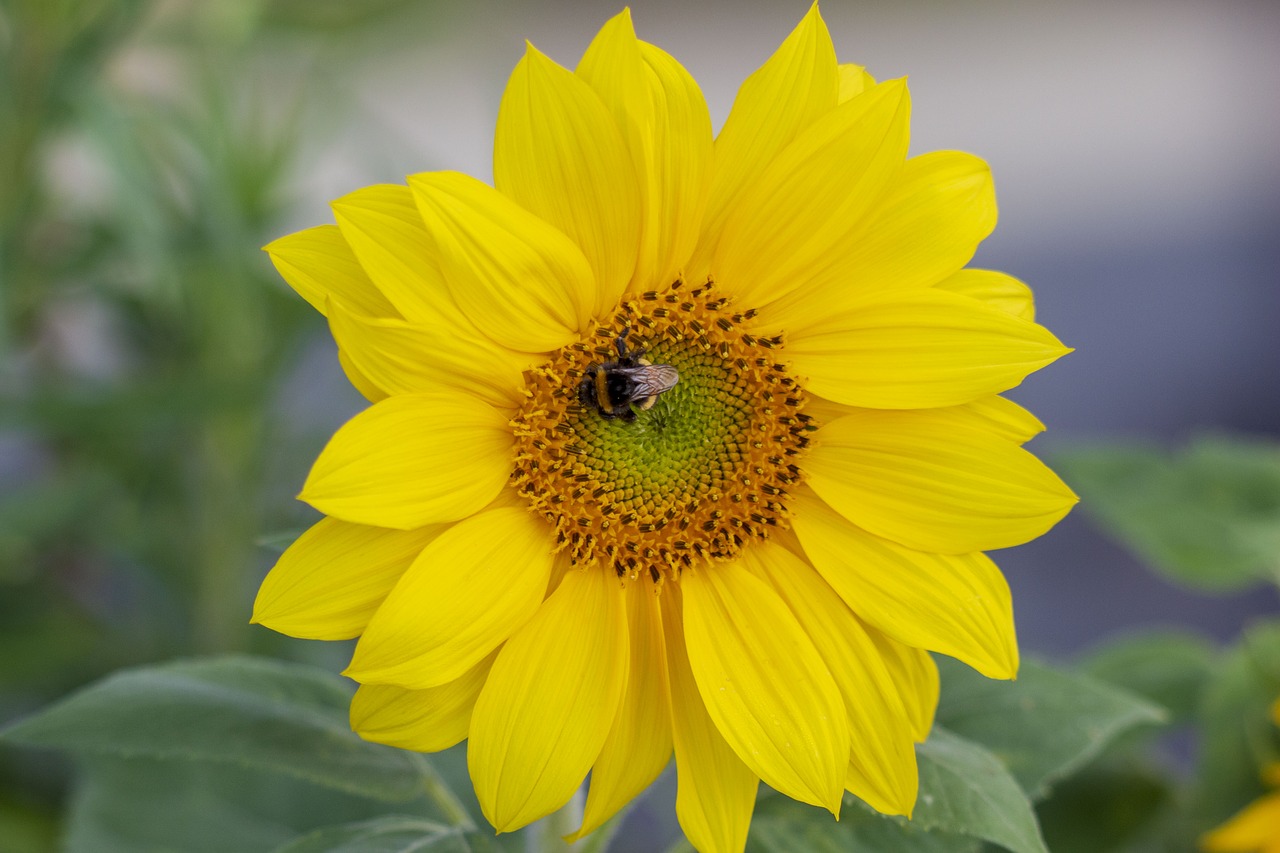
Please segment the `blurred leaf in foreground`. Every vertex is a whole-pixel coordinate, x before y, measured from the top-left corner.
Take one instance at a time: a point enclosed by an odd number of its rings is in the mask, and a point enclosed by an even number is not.
[[[1053,461],[1082,497],[1085,508],[1111,533],[1172,580],[1199,590],[1225,592],[1240,589],[1264,580],[1280,583],[1280,445],[1236,438],[1210,437],[1198,440],[1184,451],[1174,453],[1149,445],[1109,446],[1058,454]]]

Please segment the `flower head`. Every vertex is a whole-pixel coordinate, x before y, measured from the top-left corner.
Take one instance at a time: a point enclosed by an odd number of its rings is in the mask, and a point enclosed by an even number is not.
[[[352,706],[352,726],[368,739],[429,752],[468,739],[469,770],[486,817],[505,832],[558,809],[592,772],[582,833],[590,832],[651,782],[675,753],[680,824],[702,851],[742,849],[759,779],[787,795],[837,812],[846,789],[885,813],[910,814],[918,786],[913,744],[929,731],[939,684],[929,650],[955,656],[991,677],[1013,678],[1018,662],[1008,585],[983,550],[1018,545],[1047,531],[1076,501],[1069,489],[1020,445],[1044,428],[1030,413],[997,395],[1068,351],[1033,318],[1030,291],[1010,275],[963,268],[996,222],[991,176],[981,159],[953,151],[907,158],[909,95],[903,80],[877,83],[858,66],[839,65],[816,5],[770,59],[746,81],[717,137],[699,87],[674,58],[635,37],[627,11],[607,22],[572,72],[530,47],[510,78],[497,121],[493,187],[449,171],[410,176],[407,185],[364,188],[334,202],[337,223],[290,235],[266,247],[283,277],[328,317],[346,372],[373,404],[338,431],[315,464],[300,497],[329,516],[297,540],[262,584],[254,619],[289,635],[327,639],[360,637],[347,674],[361,684]]]

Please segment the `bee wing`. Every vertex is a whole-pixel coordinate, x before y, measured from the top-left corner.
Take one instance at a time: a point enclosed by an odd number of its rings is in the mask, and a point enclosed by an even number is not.
[[[672,389],[677,384],[679,377],[676,368],[670,365],[662,364],[655,364],[623,369],[626,373],[636,384],[635,392],[638,397],[652,397]]]

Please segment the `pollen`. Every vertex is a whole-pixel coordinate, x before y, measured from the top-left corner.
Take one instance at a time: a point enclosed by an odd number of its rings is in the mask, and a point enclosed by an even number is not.
[[[783,338],[749,335],[741,327],[755,312],[736,311],[726,298],[713,296],[713,282],[691,289],[678,280],[667,289],[627,297],[608,322],[599,324],[590,337],[561,348],[545,363],[526,373],[526,398],[512,422],[517,445],[512,485],[555,528],[557,548],[567,549],[575,566],[608,566],[622,578],[659,582],[677,576],[684,567],[728,559],[786,522],[789,493],[802,478],[801,462],[816,424],[804,411],[805,394],[778,357]],[[648,410],[634,405],[635,420],[610,419],[579,401],[578,389],[588,368],[617,359],[616,340],[625,331],[632,350],[643,350],[647,362],[673,365],[680,375],[676,386],[660,394]]]

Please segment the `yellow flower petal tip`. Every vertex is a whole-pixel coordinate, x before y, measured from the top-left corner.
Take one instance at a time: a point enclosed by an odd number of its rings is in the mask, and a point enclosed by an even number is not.
[[[965,267],[997,219],[989,166],[953,150],[908,157],[911,99],[906,77],[877,83],[861,66],[839,63],[816,1],[769,59],[744,82],[718,137],[699,86],[674,58],[636,37],[629,6],[608,20],[572,72],[526,42],[498,111],[492,186],[456,172],[427,172],[349,193],[331,203],[335,221],[264,245],[282,278],[329,320],[344,371],[371,404],[334,433],[296,496],[327,516],[288,549],[263,582],[250,621],[296,637],[358,640],[345,676],[359,682],[350,721],[362,738],[427,752],[468,740],[468,767],[482,810],[498,832],[511,832],[558,809],[590,778],[579,841],[643,791],[675,754],[678,819],[697,850],[742,850],[759,782],[840,816],[845,789],[887,813],[912,815],[918,783],[914,749],[930,730],[940,687],[931,651],[955,657],[991,678],[1016,678],[1019,660],[1009,585],[985,551],[1021,544],[1047,532],[1079,498],[1023,446],[1044,424],[998,395],[1072,350],[1036,321],[1030,288],[1010,275]]]

